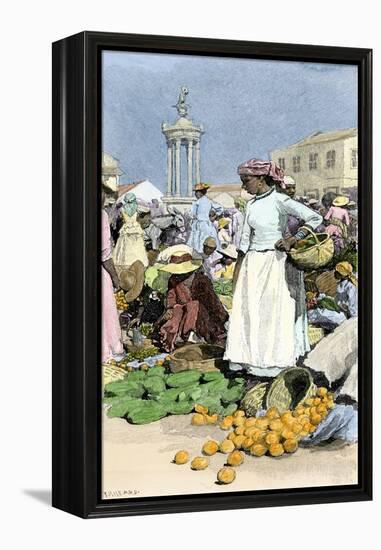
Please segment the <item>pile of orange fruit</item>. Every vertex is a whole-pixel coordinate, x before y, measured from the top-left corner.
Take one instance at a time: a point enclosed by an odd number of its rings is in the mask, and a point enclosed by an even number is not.
[[[243,463],[246,455],[258,457],[266,455],[273,457],[280,457],[285,454],[293,453],[298,449],[299,441],[314,432],[317,427],[328,414],[330,409],[334,408],[334,396],[324,387],[319,387],[313,396],[307,398],[293,410],[281,412],[275,407],[268,408],[264,414],[259,416],[246,416],[244,411],[239,409],[232,415],[217,419],[216,415],[209,415],[207,408],[197,404],[191,421],[193,425],[213,424],[218,422],[221,430],[228,432],[223,440],[219,442],[208,440],[202,447],[202,456],[193,458],[191,465],[192,470],[198,470],[207,468],[209,464],[209,457],[219,452],[227,455],[227,465],[218,472],[217,478],[220,483],[231,483],[237,477],[233,468]],[[175,454],[174,463],[179,464],[185,464],[191,459],[187,451],[182,450]]]

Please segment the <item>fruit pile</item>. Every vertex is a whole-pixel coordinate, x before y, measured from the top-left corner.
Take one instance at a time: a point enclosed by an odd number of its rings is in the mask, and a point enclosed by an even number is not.
[[[165,366],[156,366],[151,368],[147,367],[127,373],[124,379],[113,382],[105,386],[105,403],[110,406],[108,413],[108,417],[123,417],[135,424],[141,424],[153,422],[169,414],[189,414],[195,409],[196,413],[191,421],[196,424],[217,423],[219,416],[227,416],[233,414],[237,409],[244,390],[244,382],[242,378],[229,379],[219,372],[211,372],[203,373],[195,369],[174,373],[168,372]],[[202,410],[206,414],[199,414],[197,410]]]
[[[272,457],[279,457],[286,453],[294,453],[298,448],[299,441],[314,432],[316,428],[334,406],[333,394],[328,392],[327,388],[320,387],[313,396],[308,398],[293,411],[289,410],[280,413],[276,407],[270,407],[263,416],[246,416],[244,410],[237,410],[231,415],[224,416],[220,421],[219,425],[220,429],[230,433],[220,442],[209,440],[202,447],[202,457],[195,457],[190,464],[193,470],[205,469],[209,464],[209,457],[219,452],[228,455],[226,462],[227,466],[218,471],[217,478],[220,483],[231,483],[237,477],[233,468],[244,462],[245,454],[257,457],[268,455]],[[192,425],[202,425],[210,423],[210,414],[207,408],[197,404],[191,420]],[[190,457],[188,452],[183,450],[176,453],[174,460],[175,464],[184,464],[188,462]]]
[[[120,311],[126,311],[128,308],[128,304],[126,300],[125,299],[125,294],[123,290],[120,290],[114,294],[116,302],[117,309]]]

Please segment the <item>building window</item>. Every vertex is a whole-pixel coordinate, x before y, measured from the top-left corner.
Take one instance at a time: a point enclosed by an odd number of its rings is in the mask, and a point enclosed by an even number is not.
[[[340,191],[339,187],[337,186],[332,186],[324,188],[324,193],[328,193],[330,192],[334,193],[338,195]]]
[[[326,167],[329,168],[334,168],[335,164],[336,156],[336,154],[335,150],[331,150],[327,152],[326,157]]]
[[[308,190],[304,189],[304,196],[305,196],[309,199],[315,199],[319,200],[320,196],[319,189],[310,189]]]
[[[358,150],[356,149],[352,149],[351,152],[351,168],[357,168],[358,166]]]
[[[317,168],[318,153],[310,153],[309,156],[309,170],[316,170]]]
[[[300,156],[297,156],[293,157],[293,172],[295,173],[300,172]]]
[[[279,158],[278,161],[278,166],[283,170],[285,170],[286,166],[285,163],[285,158]]]

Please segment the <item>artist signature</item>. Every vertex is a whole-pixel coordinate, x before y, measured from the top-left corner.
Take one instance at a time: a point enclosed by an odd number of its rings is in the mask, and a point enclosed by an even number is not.
[[[134,496],[139,495],[140,491],[136,489],[116,489],[114,490],[108,490],[103,492],[103,497],[106,498],[121,498],[129,496]]]

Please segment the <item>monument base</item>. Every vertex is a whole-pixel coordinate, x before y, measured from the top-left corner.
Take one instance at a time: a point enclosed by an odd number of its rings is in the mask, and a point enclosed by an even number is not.
[[[162,196],[162,201],[167,207],[170,206],[176,207],[179,211],[184,212],[190,210],[190,209],[192,205],[195,201],[195,197],[186,197],[168,196],[164,196],[163,198]]]

